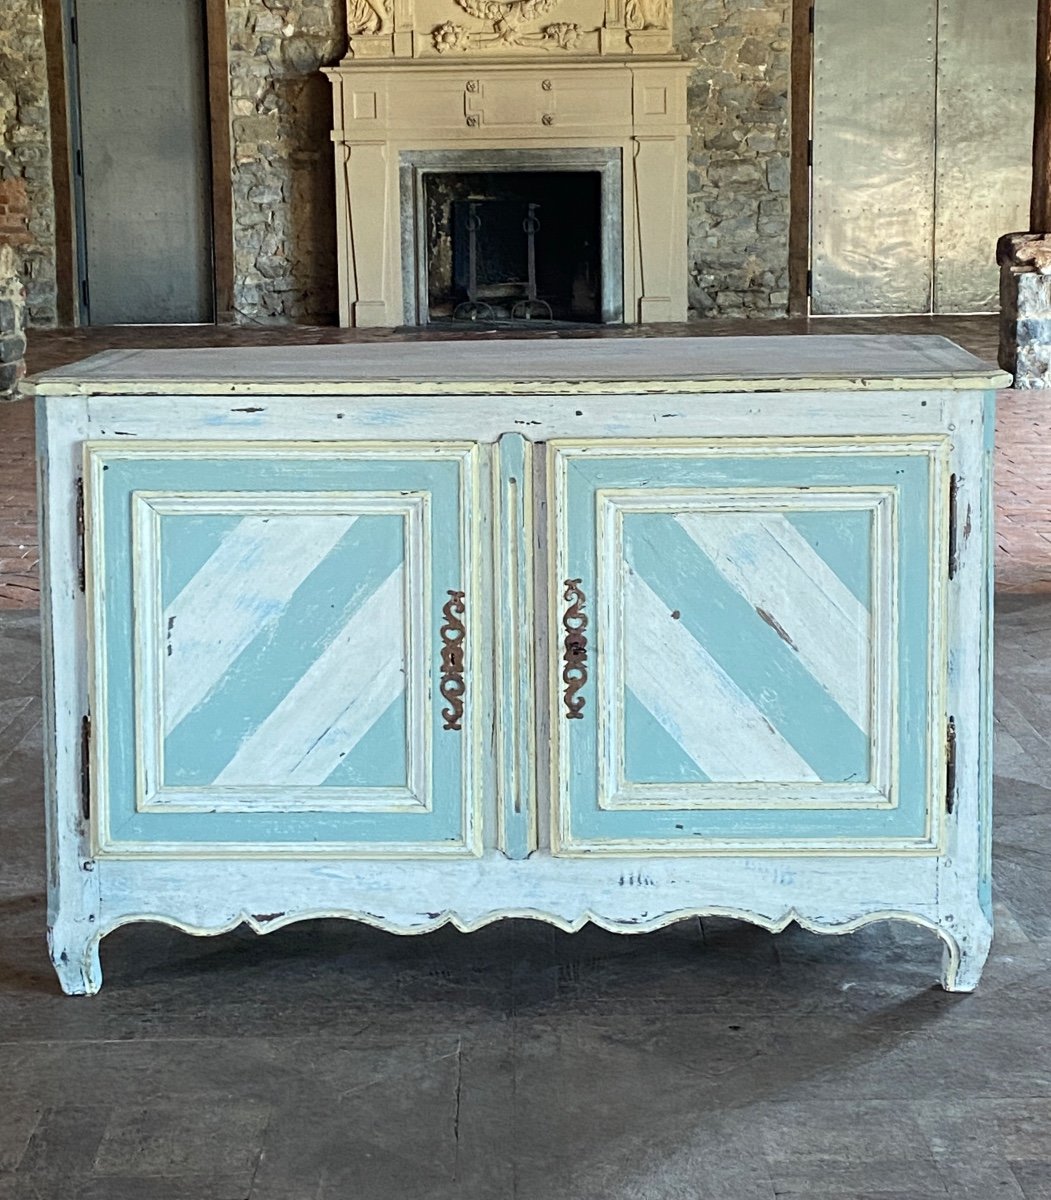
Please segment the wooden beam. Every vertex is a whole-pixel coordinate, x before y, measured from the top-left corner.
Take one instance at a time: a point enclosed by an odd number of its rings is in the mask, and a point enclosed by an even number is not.
[[[230,85],[226,15],[226,0],[205,0],[208,84],[211,142],[211,171],[215,315],[216,324],[233,322],[233,294],[234,272],[232,172],[230,114]]]
[[[810,177],[809,148],[811,133],[811,93],[813,54],[812,15],[814,0],[793,0],[790,99],[791,112],[790,138],[789,287],[789,313],[793,316],[809,316],[810,218]]]
[[[77,281],[73,180],[70,144],[70,109],[67,84],[67,58],[62,0],[44,0],[42,8],[50,116],[51,162],[55,217],[56,319],[60,326],[75,325],[79,311],[76,299]]]
[[[1051,0],[1037,0],[1038,8],[1033,164],[1033,182],[1030,221],[1031,232],[1051,233]]]

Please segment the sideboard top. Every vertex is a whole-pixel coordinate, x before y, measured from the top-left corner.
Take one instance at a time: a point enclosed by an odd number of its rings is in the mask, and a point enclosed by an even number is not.
[[[739,337],[588,338],[398,341],[331,345],[108,351],[34,377],[35,391],[42,395],[312,394],[621,393],[910,390],[940,388],[985,389],[1010,386],[1010,377],[942,337],[862,335],[768,335]]]

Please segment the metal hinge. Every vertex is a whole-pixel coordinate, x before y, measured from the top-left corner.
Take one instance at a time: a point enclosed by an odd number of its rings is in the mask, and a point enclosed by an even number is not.
[[[72,13],[70,16],[70,36],[72,45],[74,46],[78,45],[78,23],[76,14]]]
[[[950,716],[947,723],[946,732],[946,796],[945,800],[947,813],[952,814],[955,805],[956,783],[956,730],[954,718]]]
[[[806,293],[808,297],[813,297],[813,273],[812,269],[808,269],[806,275]]]
[[[948,542],[948,576],[951,581],[958,571],[957,516],[957,504],[958,480],[955,473],[950,476],[949,485]]]
[[[812,3],[809,9],[808,19],[809,31],[811,35],[815,32],[815,7]]]
[[[809,138],[807,144],[807,158],[806,160],[808,168],[813,166],[813,157],[814,143],[812,138]]]
[[[81,809],[84,820],[90,819],[91,804],[91,720],[90,715],[86,715],[82,718],[81,735]]]
[[[83,477],[76,480],[76,520],[78,585],[81,592],[86,591],[86,561],[85,538],[85,506]]]
[[[89,299],[89,285],[88,280],[85,276],[80,282],[81,299],[85,314],[89,311],[90,306]]]

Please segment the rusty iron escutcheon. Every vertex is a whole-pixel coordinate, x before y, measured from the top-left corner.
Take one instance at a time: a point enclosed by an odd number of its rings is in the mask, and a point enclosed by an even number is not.
[[[565,630],[562,679],[566,686],[564,696],[567,719],[582,719],[585,697],[579,694],[587,682],[587,634],[588,618],[584,610],[586,598],[581,586],[582,580],[578,578],[565,580],[563,598],[569,605],[563,616],[563,626]]]
[[[465,592],[449,590],[448,594],[450,598],[443,608],[445,622],[440,629],[442,644],[440,693],[450,706],[442,710],[445,730],[461,731],[464,712],[464,697],[466,689],[464,678],[466,628],[461,618],[465,615]]]

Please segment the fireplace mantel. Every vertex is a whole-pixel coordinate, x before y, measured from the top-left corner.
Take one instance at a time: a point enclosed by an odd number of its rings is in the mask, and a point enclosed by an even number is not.
[[[604,248],[604,258],[614,257],[620,265],[621,303],[613,305],[627,324],[686,319],[686,168],[687,157],[686,82],[690,65],[669,56],[653,57],[500,60],[463,56],[453,60],[348,60],[326,71],[333,87],[340,319],[342,326],[390,326],[421,323],[402,257],[411,249],[415,206],[402,185],[403,168],[423,151],[458,151],[513,152],[562,149],[607,151],[620,159],[621,246]]]

